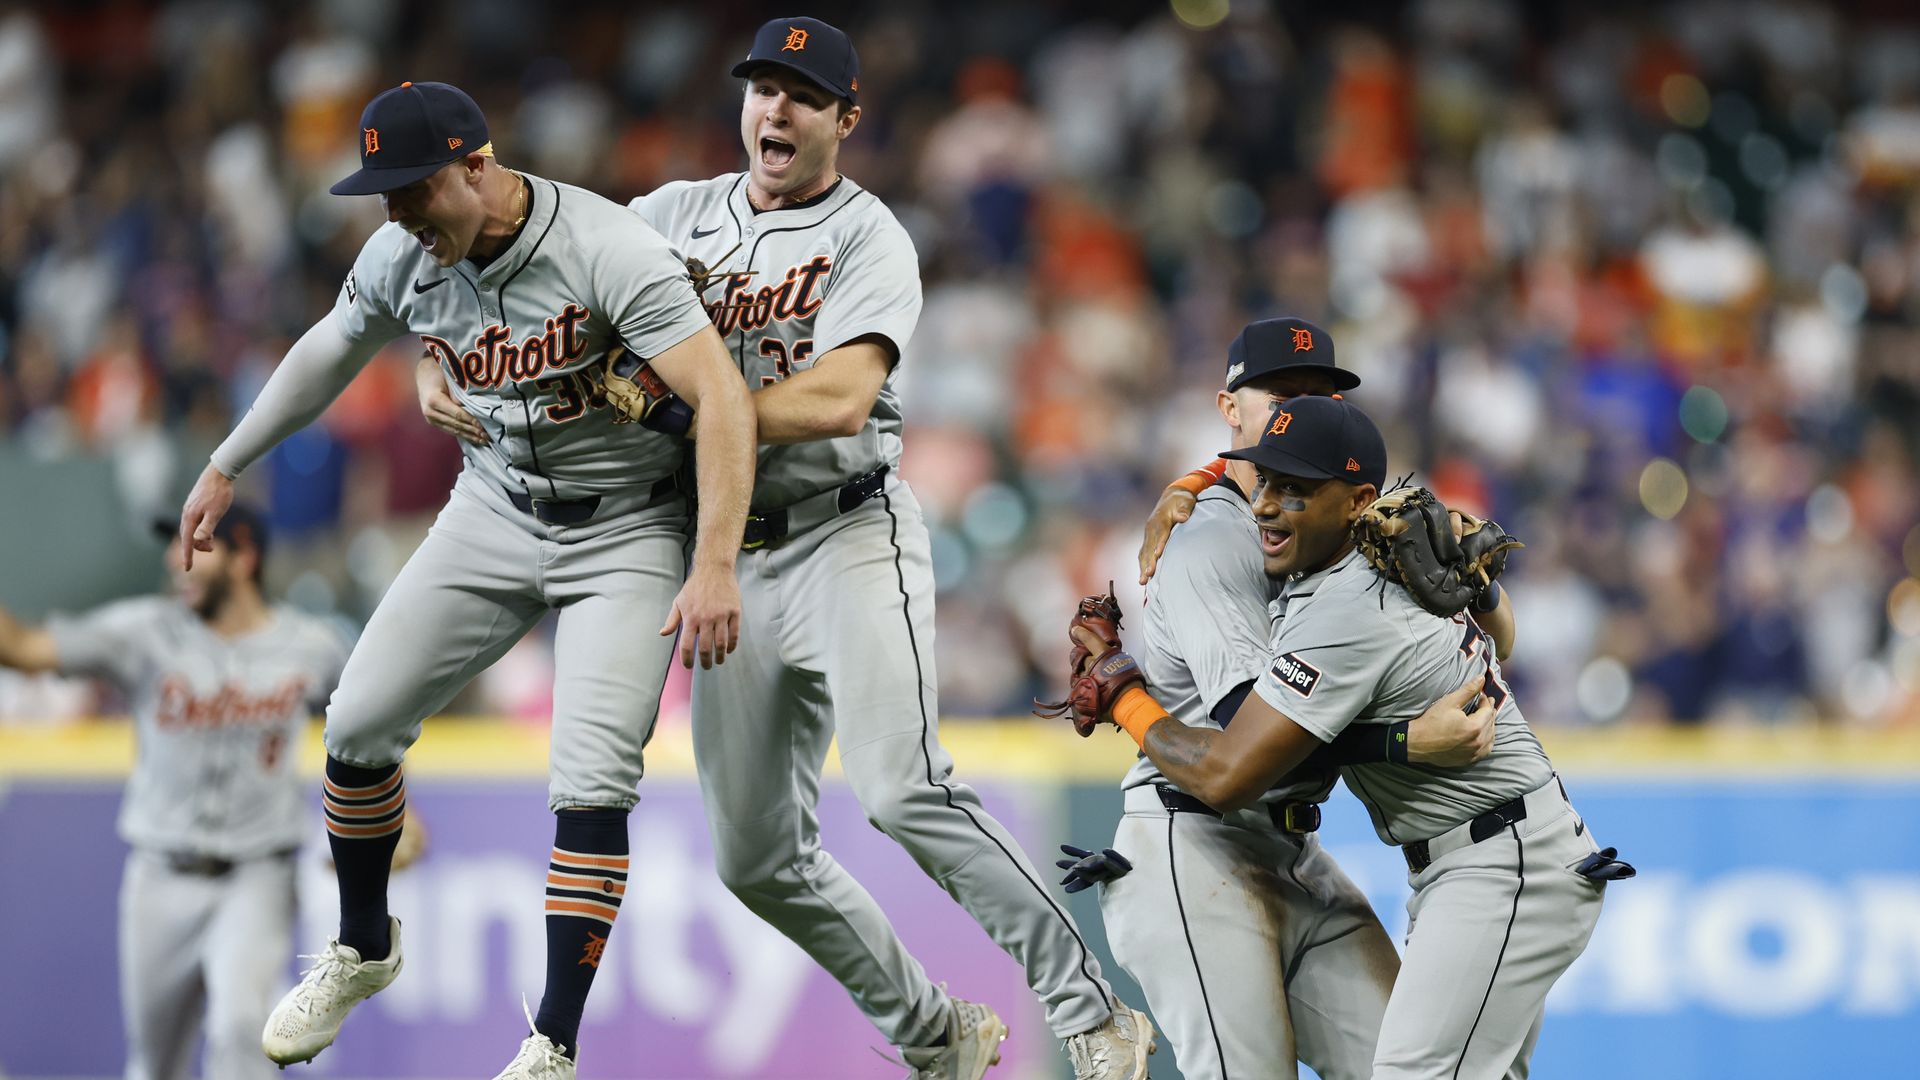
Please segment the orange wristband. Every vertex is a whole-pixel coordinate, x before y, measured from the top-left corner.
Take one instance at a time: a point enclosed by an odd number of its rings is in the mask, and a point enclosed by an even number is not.
[[[1111,709],[1113,721],[1129,734],[1135,742],[1143,747],[1147,732],[1155,723],[1169,715],[1156,699],[1141,686],[1135,685],[1125,690]]]
[[[1207,488],[1218,482],[1225,474],[1226,460],[1217,458],[1208,464],[1192,471],[1167,486],[1171,488],[1177,488],[1197,496]]]

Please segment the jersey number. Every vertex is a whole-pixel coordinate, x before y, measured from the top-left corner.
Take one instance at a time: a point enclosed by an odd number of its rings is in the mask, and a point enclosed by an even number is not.
[[[553,422],[563,423],[578,419],[589,407],[600,408],[606,405],[604,391],[597,381],[581,372],[570,372],[563,375],[538,380],[535,384],[537,388],[553,392],[559,400],[543,409],[544,415]]]
[[[1465,629],[1460,648],[1461,653],[1471,660],[1477,653],[1483,661],[1485,672],[1482,692],[1491,698],[1496,709],[1504,706],[1511,693],[1496,671],[1491,639],[1480,629],[1475,621],[1469,617],[1462,615],[1460,619],[1464,621]]]
[[[785,343],[778,339],[768,338],[762,340],[759,349],[760,355],[774,359],[775,375],[762,376],[762,387],[768,386],[790,377],[793,373],[794,365],[804,363],[812,353],[813,339],[805,339],[795,342],[790,353]]]

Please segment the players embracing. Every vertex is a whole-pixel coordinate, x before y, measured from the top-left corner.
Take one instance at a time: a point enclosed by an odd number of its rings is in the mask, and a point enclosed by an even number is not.
[[[879,199],[837,171],[839,145],[860,123],[858,55],[844,32],[815,18],[787,18],[764,23],[733,75],[745,79],[740,128],[749,168],[707,180],[674,182],[633,201],[632,208],[683,253],[707,311],[752,390],[761,449],[739,568],[742,614],[740,648],[724,667],[695,673],[692,704],[696,760],[721,878],[748,907],[791,938],[841,982],[919,1080],[977,1080],[997,1059],[1007,1028],[992,1007],[950,996],[910,955],[872,898],[821,846],[816,807],[825,753],[835,735],[847,780],[871,822],[902,845],[1024,969],[1080,1080],[1142,1080],[1155,1042],[1147,1016],[1115,999],[1080,931],[1013,838],[961,781],[938,738],[931,549],[920,507],[898,472],[902,419],[894,379],[922,305],[917,256],[903,228]],[[436,424],[471,441],[475,433],[446,408],[445,387],[422,366],[423,411]]]
[[[1293,1075],[1291,1056],[1230,994],[1273,983],[1270,1015],[1299,1034],[1298,1055],[1326,1075],[1384,1078],[1525,1076],[1547,989],[1581,952],[1597,920],[1606,881],[1632,875],[1632,868],[1597,848],[1501,676],[1498,657],[1511,643],[1498,588],[1490,583],[1470,602],[1464,574],[1439,575],[1445,589],[1389,584],[1357,543],[1386,478],[1385,441],[1365,413],[1337,396],[1281,396],[1270,417],[1223,456],[1256,471],[1248,508],[1265,576],[1281,584],[1267,608],[1272,630],[1249,668],[1209,655],[1230,672],[1202,680],[1198,696],[1146,681],[1177,668],[1154,656],[1165,647],[1149,632],[1147,676],[1122,647],[1108,598],[1089,598],[1073,621],[1073,715],[1082,734],[1109,720],[1133,736],[1159,780],[1167,841],[1152,850],[1161,882],[1130,875],[1107,884],[1103,902],[1118,953],[1149,896],[1207,892],[1208,881],[1173,882],[1183,868],[1238,867],[1286,875],[1266,891],[1292,931],[1255,957],[1218,944],[1259,939],[1262,898],[1250,896],[1247,913],[1212,905],[1190,940],[1191,973],[1152,972],[1142,982],[1196,985],[1175,1007],[1192,1022],[1174,1036],[1182,1067],[1204,1076]],[[1331,756],[1372,817],[1380,839],[1403,848],[1412,889],[1407,947],[1394,975],[1390,953],[1356,947],[1314,929],[1320,923],[1347,922],[1356,935],[1376,936],[1378,924],[1329,860],[1302,837],[1261,836],[1276,790],[1293,799],[1313,762]],[[1470,689],[1493,714],[1492,749],[1466,764],[1422,759],[1405,736],[1441,702]],[[1428,518],[1402,521],[1451,555],[1446,512],[1435,504]],[[1192,826],[1175,841],[1182,812],[1219,818],[1227,828]],[[1275,327],[1254,323],[1235,347],[1252,346]],[[1192,925],[1177,903],[1161,903],[1164,916]],[[1304,979],[1334,993],[1294,993]],[[1193,716],[1189,697],[1213,703]],[[1229,369],[1229,387],[1244,374],[1238,362]],[[1198,989],[1209,964],[1217,982]],[[1272,357],[1253,357],[1268,373]]]

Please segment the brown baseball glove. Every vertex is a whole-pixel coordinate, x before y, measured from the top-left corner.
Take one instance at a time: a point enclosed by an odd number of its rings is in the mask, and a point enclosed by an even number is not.
[[[1071,713],[1075,730],[1083,737],[1089,737],[1127,687],[1145,682],[1135,660],[1123,649],[1119,634],[1122,617],[1110,583],[1108,592],[1083,598],[1069,624],[1069,638],[1073,645],[1069,655],[1070,689],[1066,700],[1050,703],[1036,701],[1034,715],[1055,719]],[[1076,627],[1090,632],[1106,645],[1096,656],[1072,632]]]
[[[1352,525],[1355,542],[1367,560],[1387,581],[1403,586],[1422,609],[1448,619],[1464,609],[1503,572],[1507,550],[1524,546],[1494,522],[1459,513],[1462,533],[1457,540],[1449,510],[1426,488],[1402,488],[1377,498]]]
[[[650,429],[681,437],[687,437],[695,413],[651,368],[647,362],[623,346],[615,346],[609,353],[600,374],[601,389],[617,424],[636,422]]]

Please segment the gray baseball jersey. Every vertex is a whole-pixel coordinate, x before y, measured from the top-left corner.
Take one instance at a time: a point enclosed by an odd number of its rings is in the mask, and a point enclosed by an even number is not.
[[[921,306],[918,261],[908,235],[881,201],[845,177],[820,198],[800,207],[758,215],[746,197],[747,174],[738,172],[707,180],[672,182],[628,204],[688,256],[696,258],[711,271],[701,301],[735,356],[751,390],[771,385],[857,338],[877,334],[902,353],[912,334]],[[884,466],[898,467],[901,445],[901,411],[895,384],[898,365],[885,381],[863,429],[853,436],[797,444],[760,446],[753,506],[758,509],[786,506]]]
[[[1430,837],[1548,782],[1553,768],[1503,681],[1491,639],[1464,615],[1442,620],[1423,611],[1403,589],[1386,586],[1356,550],[1325,571],[1289,580],[1271,607],[1273,631],[1269,666],[1254,689],[1266,702],[1319,738],[1330,742],[1351,723],[1387,724],[1412,719],[1472,677],[1481,677],[1497,704],[1494,747],[1487,759],[1459,769],[1413,764],[1376,763],[1343,769],[1349,786],[1368,808],[1381,840],[1396,845]]]
[[[1313,837],[1285,833],[1263,809],[1217,817],[1168,809],[1153,786],[1168,782],[1143,755],[1124,780],[1125,809],[1113,845],[1133,862],[1134,872],[1101,887],[1101,909],[1114,955],[1141,984],[1157,1024],[1167,1034],[1186,1080],[1294,1077],[1302,1060],[1325,1080],[1362,1080],[1370,1074],[1378,1033],[1399,962],[1393,944],[1363,895]],[[1229,691],[1265,671],[1269,602],[1275,586],[1264,574],[1256,524],[1242,492],[1229,479],[1202,492],[1191,518],[1173,532],[1148,591],[1139,659],[1157,698],[1184,724],[1215,728],[1210,712]],[[1324,800],[1334,778],[1331,769],[1296,769],[1266,799]]]
[[[683,456],[680,442],[636,424],[615,424],[593,376],[610,348],[620,343],[644,357],[656,356],[703,328],[706,319],[694,300],[684,264],[663,238],[616,204],[582,189],[528,176],[534,194],[521,237],[482,271],[465,261],[442,269],[399,224],[385,224],[368,240],[337,297],[335,312],[345,336],[362,348],[375,348],[404,333],[418,334],[447,376],[453,395],[487,428],[490,446],[462,445],[470,467],[495,483],[542,498],[569,499],[648,485],[674,471]]]
[[[1263,700],[1325,741],[1353,723],[1386,723],[1415,718],[1434,700],[1474,678],[1496,702],[1494,750],[1479,763],[1459,769],[1380,763],[1343,768],[1349,786],[1366,805],[1383,842],[1410,845],[1410,927],[1399,975],[1382,1020],[1372,1075],[1376,1080],[1410,1080],[1440,1076],[1524,1077],[1549,988],[1585,947],[1599,915],[1605,885],[1571,871],[1596,848],[1502,678],[1491,640],[1466,616],[1445,619],[1426,613],[1401,589],[1387,586],[1356,551],[1323,571],[1291,579],[1273,605],[1276,624],[1268,671],[1255,686]]]
[[[264,1080],[276,1070],[258,1051],[258,1037],[290,950],[294,905],[293,849],[303,832],[304,814],[296,763],[306,720],[332,690],[347,654],[346,639],[327,623],[277,605],[267,626],[237,639],[224,639],[176,600],[155,597],[124,601],[49,623],[62,671],[112,680],[130,695],[139,751],[119,816],[120,833],[132,846],[122,881],[119,908],[119,963],[122,1012],[128,1034],[128,1077],[159,1079],[191,1076],[205,1007],[206,1075]]]
[[[306,823],[295,762],[305,724],[333,690],[348,652],[346,639],[326,623],[285,606],[274,606],[269,624],[234,641],[222,638],[176,599],[151,597],[117,602],[78,616],[54,618],[49,624],[63,671],[111,680],[127,691],[136,727],[138,755],[119,816],[119,832],[133,847],[238,860],[296,847]]]
[[[859,434],[803,444],[761,447],[753,506],[757,511],[801,505],[794,534],[739,558],[743,611],[741,643],[726,665],[695,673],[692,698],[696,755],[720,876],[753,910],[792,938],[840,981],[890,1043],[923,1046],[945,1030],[950,1001],[903,945],[869,894],[821,848],[814,808],[825,749],[836,734],[847,779],[874,824],[903,845],[1026,970],[1056,1032],[1063,1037],[1093,1028],[1114,1012],[1111,994],[1079,932],[1016,843],[967,786],[952,778],[952,761],[938,740],[931,547],[919,506],[895,469],[857,504],[835,497],[840,486],[899,460],[901,426],[895,365]],[[808,205],[756,213],[747,200],[745,174],[669,184],[631,206],[691,256],[713,269],[702,301],[754,390],[803,371],[835,348],[872,335],[904,352],[922,303],[917,259],[905,231],[878,199],[847,178]]]

